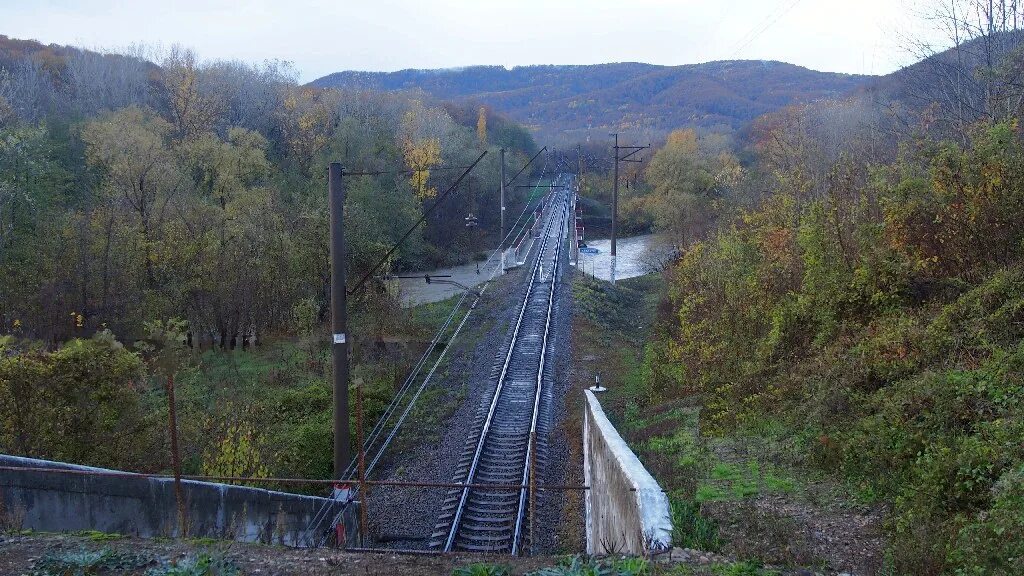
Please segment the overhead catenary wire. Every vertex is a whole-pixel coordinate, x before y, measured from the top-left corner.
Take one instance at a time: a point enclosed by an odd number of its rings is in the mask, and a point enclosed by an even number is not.
[[[371,269],[364,274],[352,289],[346,291],[350,295],[356,293],[375,272],[381,268],[388,260],[426,219],[434,210],[438,208],[446,197],[455,190],[462,181],[489,152],[485,150],[471,165],[467,167],[463,173],[438,197],[434,204],[424,211],[420,217],[408,230]]]
[[[418,399],[428,384],[467,320],[493,279],[497,274],[497,268],[491,274],[481,290],[477,293],[474,301],[451,337],[432,368],[413,397],[386,440],[374,457],[366,472],[369,473],[380,459],[396,435]],[[518,224],[529,208],[528,202],[513,227]],[[485,266],[494,256],[493,252],[485,262]],[[512,234],[511,230],[503,242]],[[468,292],[463,294],[464,300]]]
[[[370,447],[379,437],[381,428],[390,418],[401,399],[405,395],[412,383],[418,376],[434,347],[447,328],[466,299],[467,294],[466,293],[458,300],[435,335],[430,345],[414,366],[406,380],[395,395],[388,407],[378,420],[373,429],[364,443],[364,447]],[[513,225],[506,237],[502,239],[502,245],[511,236],[528,211],[531,204],[527,203]],[[517,172],[512,181],[532,163],[540,153],[540,151]],[[354,468],[351,462],[343,477],[350,476]],[[484,262],[484,268],[496,256],[493,252]],[[494,277],[493,273],[485,285],[484,289]],[[388,446],[386,444],[381,447],[381,453]],[[546,169],[546,162],[542,172]]]
[[[771,13],[760,23],[753,27],[736,42],[737,47],[732,53],[733,57],[737,56],[762,34],[768,30],[797,5],[802,0],[793,0],[788,4],[775,14]],[[782,2],[777,7],[783,7]]]
[[[364,444],[364,449],[371,447],[380,435],[382,426],[386,423],[397,408],[397,405],[415,380],[434,347],[468,296],[468,292],[464,292],[427,348],[388,407],[379,419]],[[385,442],[381,445],[373,456],[370,464],[367,469],[367,474],[372,470],[394,438],[410,411],[442,360],[470,314],[467,312],[433,366]],[[530,203],[527,203],[502,241],[502,245],[513,236],[517,227],[529,211]],[[497,268],[488,278],[470,306],[470,312],[475,308],[476,304],[485,292],[490,283],[496,275]],[[490,254],[483,264],[484,268],[494,259],[498,251]],[[354,469],[351,463],[342,478],[349,477]],[[513,177],[513,181],[534,160],[532,159]],[[546,162],[542,172],[542,178],[547,166]]]
[[[369,474],[379,461],[396,436],[415,405],[420,396],[429,384],[434,374],[439,367],[477,305],[496,275],[497,269],[491,274],[481,290],[475,294],[474,300],[451,336],[429,372],[407,405],[401,416],[395,424],[385,441],[374,453],[370,465],[366,468],[365,475]],[[326,518],[328,507],[326,502],[309,523],[314,533]],[[381,425],[386,423],[387,418],[381,417],[374,429],[376,433],[374,440],[381,434]],[[449,318],[455,314],[469,293],[465,291],[454,308]],[[350,480],[355,468],[351,463],[341,478]],[[528,202],[516,222],[516,224],[524,217],[530,206]],[[392,403],[394,406],[406,392],[402,392],[396,395]],[[433,347],[429,347],[420,360],[426,359]],[[336,523],[343,512],[339,512],[331,523]],[[373,445],[364,441],[363,450]],[[408,383],[416,379],[411,375]],[[485,263],[495,256],[494,252]],[[422,362],[417,364],[422,368]]]
[[[462,181],[489,152],[485,150],[472,164],[466,167],[462,175],[440,195],[432,206],[425,211],[417,221],[410,228],[392,247],[385,256],[366,273],[347,294],[352,295],[362,287],[365,283],[398,249],[415,230],[443,201],[450,193],[457,189]],[[544,146],[505,184],[510,184],[531,165],[536,158],[548,148]],[[345,175],[357,174],[345,172]]]
[[[365,447],[370,448],[376,442],[380,435],[379,428],[389,420],[401,398],[409,391],[409,387],[419,374],[422,369],[424,364],[443,333],[452,322],[466,298],[467,292],[463,294],[452,308],[452,312],[447,316],[439,329],[438,329],[423,355],[411,371],[409,375],[399,388],[388,407],[377,421],[369,436],[364,444]],[[513,224],[508,234],[500,242],[502,247],[508,239],[512,237],[516,227],[525,215],[529,207],[529,203],[527,202]],[[545,147],[526,162],[512,177],[508,182],[509,184],[513,181],[535,160],[548,148]],[[390,441],[388,441],[381,447],[381,451],[374,459],[367,471],[369,473]],[[495,256],[495,252],[492,252],[483,262],[484,270],[488,264]],[[483,288],[477,296],[477,300],[495,275],[493,274],[487,280]],[[351,473],[353,465],[350,463],[342,478],[348,477]],[[547,162],[541,172],[543,173],[547,168]],[[404,417],[403,415],[396,427],[400,425]],[[455,336],[448,341],[451,343]],[[428,373],[427,380],[431,377]],[[456,330],[456,336],[460,331]],[[412,402],[415,403],[416,399],[415,397]],[[440,356],[443,357],[443,351]]]
[[[424,352],[382,416],[378,420],[369,438],[364,439],[363,450],[369,449],[380,436],[387,422],[395,412],[398,405],[420,373],[441,336],[448,327],[469,294],[465,291],[433,338],[432,343]],[[496,274],[496,269],[488,279],[480,291],[476,293],[473,303],[449,339],[447,344],[397,422],[386,440],[375,453],[366,474],[370,472],[380,459],[401,427],[420,395],[429,383],[433,375]],[[501,239],[500,247],[513,235],[517,226],[529,211],[531,203],[528,201],[505,237]],[[326,502],[314,516],[309,525],[316,530],[326,518],[328,507]],[[527,169],[546,148],[539,151],[509,180],[509,184]],[[349,479],[354,469],[352,463],[340,477]],[[500,251],[494,251],[484,262],[484,267]],[[548,161],[541,169],[541,179],[546,172]],[[458,183],[457,181],[446,193],[451,191]],[[482,154],[473,165],[480,161]]]

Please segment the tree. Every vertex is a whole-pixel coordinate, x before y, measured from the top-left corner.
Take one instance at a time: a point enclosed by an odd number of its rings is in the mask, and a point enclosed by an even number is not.
[[[313,161],[324,146],[329,142],[332,131],[337,121],[336,94],[323,92],[307,87],[290,87],[278,112],[278,124],[282,137],[285,155],[303,174],[308,175],[308,171]]]
[[[210,132],[182,145],[181,151],[192,180],[193,191],[199,196],[192,198],[183,214],[188,233],[187,244],[194,249],[186,252],[189,258],[176,264],[187,282],[183,290],[189,311],[190,324],[194,332],[201,335],[212,331],[219,337],[221,348],[233,347],[240,337],[250,336],[268,323],[257,315],[256,304],[268,280],[260,273],[270,264],[267,252],[276,241],[271,234],[286,235],[269,204],[270,192],[264,187],[272,169],[265,155],[269,142],[259,134],[242,128],[232,128],[225,142]]]
[[[89,340],[72,340],[55,352],[18,348],[6,350],[0,359],[0,443],[15,453],[32,457],[42,457],[90,465],[152,469],[156,428],[143,412],[143,364],[137,355],[127,350],[108,332],[101,332]]]
[[[205,76],[194,51],[173,47],[161,64],[161,81],[175,135],[179,139],[187,139],[213,129],[224,108],[223,95],[210,90],[204,81]]]
[[[478,142],[482,148],[486,148],[488,139],[487,136],[487,116],[485,107],[481,106],[479,109],[476,127],[476,131]]]
[[[15,320],[19,321],[27,335],[52,338],[60,332],[57,326],[70,309],[55,304],[53,297],[58,288],[70,275],[69,266],[62,266],[70,263],[60,249],[66,220],[65,198],[70,176],[56,161],[54,147],[48,137],[46,126],[31,127],[25,126],[0,129],[0,295],[0,326],[9,326]]]
[[[406,164],[412,171],[410,183],[420,200],[436,197],[437,190],[429,186],[430,168],[441,163],[441,147],[440,140],[435,138],[427,138],[417,142],[412,140],[406,141],[404,147]]]
[[[992,123],[1006,121],[1020,114],[1024,105],[1024,68],[1019,60],[1024,46],[1024,5],[1017,0],[943,0],[930,17],[952,46],[948,49],[939,48],[926,41],[914,41],[913,49],[922,62],[905,70],[906,90],[909,96],[924,107],[933,106],[939,108],[927,114],[926,121],[935,121],[942,133],[955,135],[964,143],[969,138],[971,125],[982,119]]]
[[[170,136],[174,130],[172,126],[149,111],[132,106],[104,116],[87,124],[82,130],[82,137],[86,144],[86,158],[91,165],[101,170],[105,177],[105,187],[113,194],[121,198],[125,206],[133,211],[138,229],[137,244],[141,249],[145,288],[154,289],[158,286],[158,273],[162,265],[159,261],[158,243],[165,221],[169,218],[168,205],[181,190],[184,180],[177,157],[170,147]]]
[[[656,152],[646,171],[647,182],[655,189],[651,201],[656,225],[671,234],[678,246],[685,246],[702,235],[710,227],[719,198],[739,179],[741,172],[738,162],[732,154],[726,151],[713,152],[702,145],[693,129],[685,129],[671,132],[664,146]]]

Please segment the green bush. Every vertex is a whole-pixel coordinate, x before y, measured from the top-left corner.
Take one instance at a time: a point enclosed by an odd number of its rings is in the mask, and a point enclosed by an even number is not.
[[[452,572],[452,576],[509,576],[510,572],[508,567],[504,565],[485,563],[475,563],[468,566],[457,568]]]
[[[1007,539],[1019,534],[1020,492],[1010,487],[1024,461],[1024,344],[1024,163],[1024,145],[1015,122],[976,127],[966,144],[921,140],[887,164],[871,166],[852,158],[839,158],[817,188],[807,178],[806,167],[772,164],[774,156],[758,158],[773,168],[773,192],[706,238],[688,245],[669,273],[668,297],[654,343],[647,344],[642,375],[660,398],[695,396],[701,403],[700,434],[738,436],[753,423],[769,420],[783,422],[790,437],[776,440],[801,448],[796,461],[836,474],[858,499],[888,503],[892,566],[899,572],[1019,573],[1020,552]],[[696,516],[691,503],[673,503],[687,539]],[[727,498],[724,487],[703,485],[697,499]]]
[[[672,521],[672,538],[674,546],[709,551],[716,551],[720,550],[722,543],[719,535],[717,522],[700,514],[700,503],[675,496],[670,496],[670,509]]]
[[[0,444],[14,454],[114,468],[129,461],[138,466],[152,466],[159,433],[158,423],[146,409],[145,398],[148,387],[141,359],[114,340],[106,332],[88,340],[72,340],[53,352],[40,351],[29,345],[11,349],[0,358]]]
[[[637,557],[629,557],[600,559],[578,555],[563,560],[558,566],[545,568],[532,572],[527,576],[647,576],[650,572],[650,564],[646,559]]]

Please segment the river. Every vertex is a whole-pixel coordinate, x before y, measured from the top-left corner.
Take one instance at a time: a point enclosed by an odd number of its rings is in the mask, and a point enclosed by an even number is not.
[[[398,280],[401,292],[401,301],[404,307],[427,303],[440,301],[465,291],[460,286],[433,282],[429,284],[421,277],[413,279],[403,278]],[[454,281],[471,288],[483,283],[499,268],[498,256],[489,252],[490,259],[485,262],[474,263],[426,271],[401,273],[402,276],[443,275],[450,275],[451,278],[438,279],[445,281]]]
[[[671,252],[671,248],[660,235],[648,234],[617,239],[616,279],[621,280],[644,275],[657,271]],[[597,254],[580,253],[578,268],[585,273],[603,280],[611,280],[611,248],[609,239],[589,240],[587,246],[600,250]]]
[[[621,280],[651,273],[671,250],[660,236],[652,234],[617,239],[616,279]],[[436,282],[427,284],[422,277],[411,279],[398,279],[403,307],[440,301],[462,292],[464,288],[454,285]],[[453,281],[471,288],[478,286],[487,280],[499,268],[497,256],[492,256],[489,261],[435,269],[436,270],[403,273],[402,276],[450,275],[451,278],[438,279]],[[610,280],[610,239],[591,240],[587,245],[600,251],[596,254],[580,254],[579,269],[585,273],[604,280]]]

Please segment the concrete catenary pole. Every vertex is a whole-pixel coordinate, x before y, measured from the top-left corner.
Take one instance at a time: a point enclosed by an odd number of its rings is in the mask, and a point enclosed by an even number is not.
[[[505,224],[505,148],[500,148],[500,225],[499,246],[501,273],[505,274],[505,252],[504,248]]]
[[[348,351],[346,292],[346,265],[347,257],[344,230],[344,207],[346,192],[343,177],[343,169],[340,163],[332,162],[329,167],[329,203],[330,225],[332,355],[333,374],[334,458],[334,479],[341,479],[350,462],[350,436],[348,398],[349,364]]]
[[[619,181],[619,155],[618,134],[615,132],[614,157],[614,177],[612,207],[611,234],[611,247],[610,280],[613,285],[615,284],[616,260],[617,224],[618,191]]]

